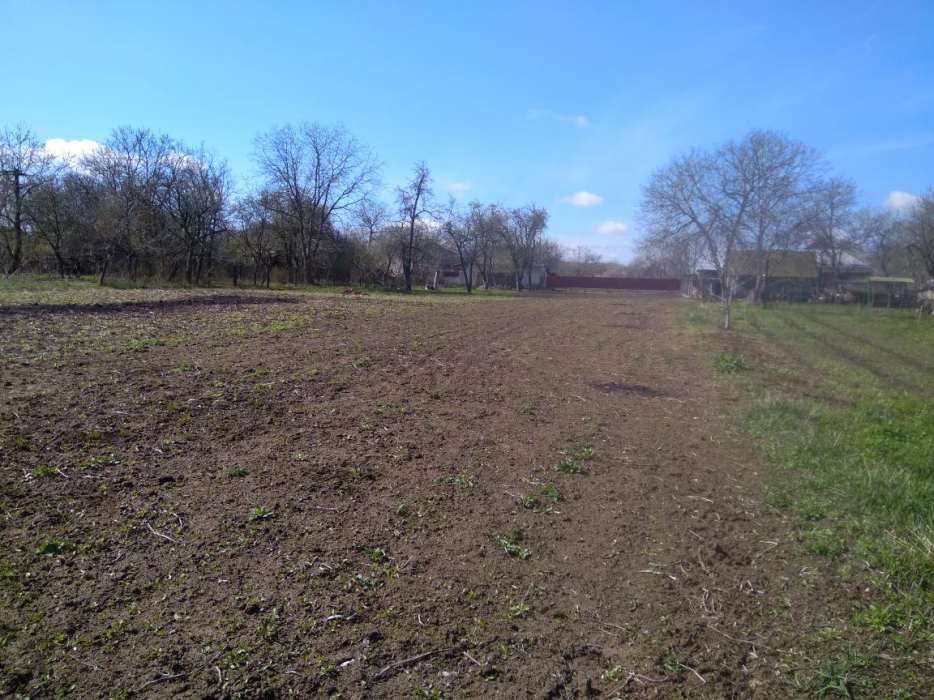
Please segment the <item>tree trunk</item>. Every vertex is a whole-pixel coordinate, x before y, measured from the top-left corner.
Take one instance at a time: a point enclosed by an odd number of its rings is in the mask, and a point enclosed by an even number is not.
[[[733,295],[732,286],[728,285],[726,289],[726,293],[724,297],[724,330],[731,330],[731,315],[732,299]]]
[[[403,263],[403,272],[405,285],[404,289],[406,293],[412,292],[413,284],[411,264]]]
[[[15,169],[13,173],[14,191],[14,242],[8,273],[12,273],[17,271],[21,264],[23,239],[22,218],[22,192],[20,182],[21,173]]]
[[[186,254],[186,267],[185,278],[188,285],[192,285],[194,261],[194,255],[193,246],[189,241]]]
[[[53,252],[56,258],[59,274],[61,279],[64,280],[66,276],[65,262],[60,252],[59,248],[53,246]]]
[[[110,257],[109,255],[104,258],[101,269],[99,281],[99,285],[103,287],[110,262]]]

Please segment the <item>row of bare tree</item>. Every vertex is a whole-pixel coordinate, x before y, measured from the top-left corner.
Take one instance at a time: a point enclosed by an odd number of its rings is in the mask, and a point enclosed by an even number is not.
[[[395,190],[395,201],[388,205],[378,200],[380,164],[370,151],[343,128],[309,123],[279,127],[257,136],[253,146],[258,176],[247,194],[236,195],[227,165],[202,147],[197,149],[145,129],[119,128],[95,151],[67,162],[54,157],[28,128],[20,126],[0,131],[0,261],[5,272],[41,268],[52,259],[60,275],[98,274],[102,284],[108,274],[181,280],[194,284],[210,281],[220,272],[238,282],[246,278],[268,287],[275,273],[287,283],[347,282],[356,281],[398,286],[408,290],[443,265],[459,265],[469,292],[477,282],[489,287],[508,278],[511,285],[531,284],[532,268],[557,248],[543,238],[548,212],[535,206],[508,209],[499,205],[437,203],[426,163],[416,164],[409,182]]]
[[[700,265],[714,268],[719,278],[724,308],[724,325],[729,328],[731,303],[739,251],[752,255],[756,267],[754,297],[762,302],[771,264],[783,250],[816,250],[831,282],[838,278],[846,253],[866,254],[884,274],[915,272],[919,276],[934,277],[934,192],[919,199],[916,204],[898,213],[880,209],[856,209],[856,188],[849,180],[827,176],[829,167],[814,149],[772,131],[753,131],[740,141],[732,141],[711,150],[696,149],[679,156],[654,174],[644,189],[641,212],[646,231],[641,253],[644,260],[673,274],[690,273]]]

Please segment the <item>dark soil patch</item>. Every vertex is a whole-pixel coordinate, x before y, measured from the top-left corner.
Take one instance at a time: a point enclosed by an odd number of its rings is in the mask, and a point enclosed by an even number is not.
[[[298,296],[278,296],[270,295],[252,296],[223,293],[222,294],[202,295],[172,299],[147,301],[132,301],[89,304],[43,304],[0,306],[0,316],[30,316],[36,314],[111,314],[135,311],[162,311],[177,308],[204,306],[218,307],[248,305],[291,304],[299,303],[303,300]]]
[[[661,397],[666,395],[665,393],[653,388],[639,384],[610,381],[608,382],[592,382],[591,386],[604,393],[625,393],[648,397]]]
[[[782,519],[760,504],[755,459],[728,431],[721,414],[729,399],[705,371],[706,345],[675,327],[676,296],[616,293],[600,295],[551,295],[473,304],[330,298],[294,305],[275,327],[282,300],[218,300],[164,307],[68,311],[19,310],[1,324],[0,461],[0,687],[10,695],[254,697],[403,697],[440,691],[451,697],[572,697],[624,691],[641,696],[786,697],[802,664],[806,631],[836,610],[819,561],[803,558]],[[622,303],[647,320],[639,334],[606,327]],[[678,386],[678,401],[619,401],[619,395],[662,396],[653,386]],[[586,473],[564,473],[554,467],[571,452],[586,460]],[[121,350],[142,333],[161,342]],[[592,377],[637,377],[638,383],[594,382]]]

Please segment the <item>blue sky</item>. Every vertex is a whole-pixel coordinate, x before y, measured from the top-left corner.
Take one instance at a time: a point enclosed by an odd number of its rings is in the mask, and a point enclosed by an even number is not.
[[[636,217],[641,186],[655,169],[686,147],[713,145],[755,128],[778,129],[817,148],[829,158],[836,173],[855,179],[865,204],[883,204],[892,192],[918,193],[934,185],[934,2],[631,3],[627,2],[216,2],[54,2],[0,0],[4,55],[15,56],[14,71],[4,69],[0,125],[26,122],[43,138],[103,140],[118,125],[146,126],[196,145],[203,143],[226,158],[243,186],[253,171],[250,155],[255,133],[291,121],[341,122],[383,160],[387,200],[417,159],[429,162],[437,193],[515,205],[533,201],[551,212],[550,235],[569,245],[584,244],[615,258],[626,259],[639,232]]]

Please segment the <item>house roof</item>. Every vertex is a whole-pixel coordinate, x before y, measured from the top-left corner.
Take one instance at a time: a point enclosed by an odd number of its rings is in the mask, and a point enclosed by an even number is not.
[[[870,276],[866,281],[871,283],[894,284],[914,284],[914,279],[910,277],[896,277]]]
[[[855,273],[861,273],[872,274],[872,267],[867,263],[848,252],[839,252],[837,255],[839,269],[844,272]],[[828,267],[832,265],[831,255],[823,251],[817,251],[817,256],[818,264]]]
[[[775,250],[768,253],[768,276],[774,278],[817,278],[817,259],[814,251]],[[737,250],[734,254],[734,270],[738,276],[756,275],[758,271],[756,250]]]

